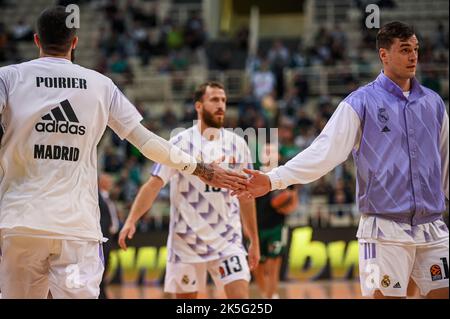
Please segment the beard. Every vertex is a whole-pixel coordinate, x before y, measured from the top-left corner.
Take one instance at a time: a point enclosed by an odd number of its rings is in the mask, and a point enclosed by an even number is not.
[[[204,109],[203,108],[202,117],[202,121],[209,127],[218,128],[223,128],[224,118],[220,119],[216,119],[213,113],[210,112]]]

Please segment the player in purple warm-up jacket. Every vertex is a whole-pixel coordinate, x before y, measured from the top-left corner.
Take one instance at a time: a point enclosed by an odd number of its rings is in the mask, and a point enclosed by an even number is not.
[[[321,133],[311,146],[283,165],[265,174],[256,171],[246,170],[251,176],[247,191],[238,193],[240,197],[258,197],[272,190],[283,189],[290,185],[315,181],[341,163],[352,153],[357,167],[357,202],[361,217],[357,235],[360,246],[360,279],[363,296],[388,297],[406,297],[406,289],[410,278],[418,285],[421,295],[431,298],[448,298],[449,285],[448,276],[449,237],[447,227],[442,218],[442,214],[445,210],[445,198],[449,198],[448,171],[448,116],[444,103],[437,93],[420,85],[415,78],[419,44],[413,29],[400,22],[391,22],[380,28],[377,37],[377,49],[384,68],[376,80],[358,89],[343,100]]]

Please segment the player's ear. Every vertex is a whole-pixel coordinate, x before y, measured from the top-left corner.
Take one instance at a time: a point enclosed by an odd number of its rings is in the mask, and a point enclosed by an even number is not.
[[[379,57],[381,62],[383,63],[387,63],[387,59],[388,53],[386,49],[384,48],[380,48],[379,51]]]
[[[40,41],[39,37],[37,33],[35,33],[34,36],[34,42],[36,46],[40,49],[41,49]]]
[[[79,40],[78,36],[75,36],[72,41],[72,49],[75,49],[78,43],[78,38]]]
[[[195,105],[195,109],[198,113],[200,111],[202,107],[202,103],[200,101],[196,101],[194,107]]]

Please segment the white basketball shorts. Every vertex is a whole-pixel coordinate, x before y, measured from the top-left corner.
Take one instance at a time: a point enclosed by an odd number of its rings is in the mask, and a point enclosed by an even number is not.
[[[2,259],[0,265],[0,288],[3,298],[23,299],[21,298],[46,299],[50,290],[52,298],[80,298],[85,299],[98,298],[99,292],[99,287],[104,269],[103,255],[101,244],[95,241],[69,240],[11,235],[12,236],[2,236],[1,245]]]
[[[164,291],[170,293],[192,293],[206,290],[207,273],[208,271],[216,286],[220,288],[236,280],[244,280],[249,282],[251,277],[247,260],[245,253],[237,253],[215,260],[202,263],[177,263],[167,262],[166,269]]]
[[[448,271],[449,249],[448,237],[441,240],[419,245],[403,244],[373,240],[370,243],[365,240],[359,240],[359,264],[361,287],[363,296],[372,296],[375,290],[379,289],[384,296],[401,297],[406,297],[408,284],[410,277],[414,280],[420,290],[421,295],[425,296],[432,290],[447,287],[449,287]]]

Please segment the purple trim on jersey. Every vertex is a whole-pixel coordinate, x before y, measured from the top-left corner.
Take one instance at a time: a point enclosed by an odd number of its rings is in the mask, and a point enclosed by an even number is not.
[[[186,242],[184,234],[183,236],[180,236],[191,249],[196,252],[198,256],[202,255],[197,252],[199,247],[206,245],[207,246],[199,237],[194,234],[195,241],[194,243],[190,243]],[[178,234],[180,235],[179,232]]]
[[[226,201],[227,209],[230,211],[232,211],[232,203],[229,199],[229,196],[227,196],[228,201],[227,199]],[[226,194],[227,195],[229,195],[229,193]],[[225,193],[224,195],[225,196]]]
[[[215,250],[211,247],[208,245],[206,245],[207,251],[206,253],[198,254],[201,258],[205,259],[209,257],[213,254]]]
[[[103,250],[103,244],[101,243],[99,243],[99,256],[102,262],[103,266],[105,266],[105,258]]]
[[[223,221],[223,219],[219,214],[218,219],[216,223],[209,223],[210,226],[214,229],[216,229]]]
[[[182,135],[179,135],[174,142],[171,143],[174,145],[178,145],[182,140]]]
[[[160,163],[156,163],[153,168],[152,173],[152,175],[157,176],[158,176],[159,172],[160,172],[162,165]]]
[[[399,222],[415,225],[432,222],[440,218],[445,208],[444,194],[441,185],[441,159],[439,147],[440,135],[445,106],[441,98],[434,92],[420,85],[416,79],[412,79],[410,95],[406,98],[399,86],[392,81],[382,72],[376,80],[350,94],[344,101],[354,109],[361,121],[362,134],[359,149],[353,152],[357,170],[357,198],[360,210],[363,215],[372,215]]]
[[[176,223],[178,223],[182,221],[183,219],[181,212],[177,209],[175,211],[175,217],[174,219]]]
[[[237,202],[235,201],[233,201],[231,206],[230,209],[232,213],[237,213],[235,212],[239,213],[240,209],[240,208]]]
[[[404,232],[411,237],[413,237],[414,233],[413,229],[403,229]]]
[[[228,241],[228,242],[235,243],[240,239],[240,236],[238,234],[234,233],[233,234],[233,235],[231,239],[229,240]]]
[[[196,236],[195,239],[196,237],[195,241],[195,245],[199,245],[204,244],[204,242],[200,237]]]
[[[198,197],[199,198],[197,202],[190,202],[190,203],[195,210],[199,210],[199,207],[203,207],[201,206],[204,205],[204,203],[207,203],[208,206],[209,204],[204,196],[199,192]]]
[[[377,238],[381,239],[385,238],[385,235],[380,228],[378,228],[377,233]]]
[[[443,224],[439,226],[439,230],[440,229],[446,232],[449,232],[448,227],[447,228],[446,224]]]
[[[422,232],[424,233],[424,238],[426,242],[430,242],[432,241],[432,237],[430,235],[427,231]]]
[[[376,244],[374,243],[363,243],[364,255],[364,260],[372,259],[376,258]]]
[[[184,233],[180,232],[176,232],[176,234],[184,240],[187,239],[185,238],[194,234],[196,239],[196,237],[195,233],[192,229],[187,223],[186,226],[186,231]],[[183,219],[181,218],[180,218],[179,222]]]
[[[229,225],[224,226],[226,227],[226,230],[224,232],[220,233],[220,237],[221,236],[225,238],[228,237],[228,236],[231,232],[232,231],[235,229]]]
[[[187,229],[185,234],[187,235],[185,236],[190,236],[194,234],[195,236],[195,233],[192,228],[188,225],[186,224]]]
[[[214,207],[210,204],[208,202],[207,207],[207,211],[205,212],[199,212],[199,214],[203,219],[207,221],[214,213],[215,212]]]
[[[193,156],[194,145],[193,144],[189,142],[188,145],[188,154],[192,156]]]
[[[181,193],[186,199],[187,201],[189,196],[190,195],[197,191],[195,187],[196,186],[194,186],[190,183],[188,181],[188,187],[187,191],[180,191],[180,195]]]

